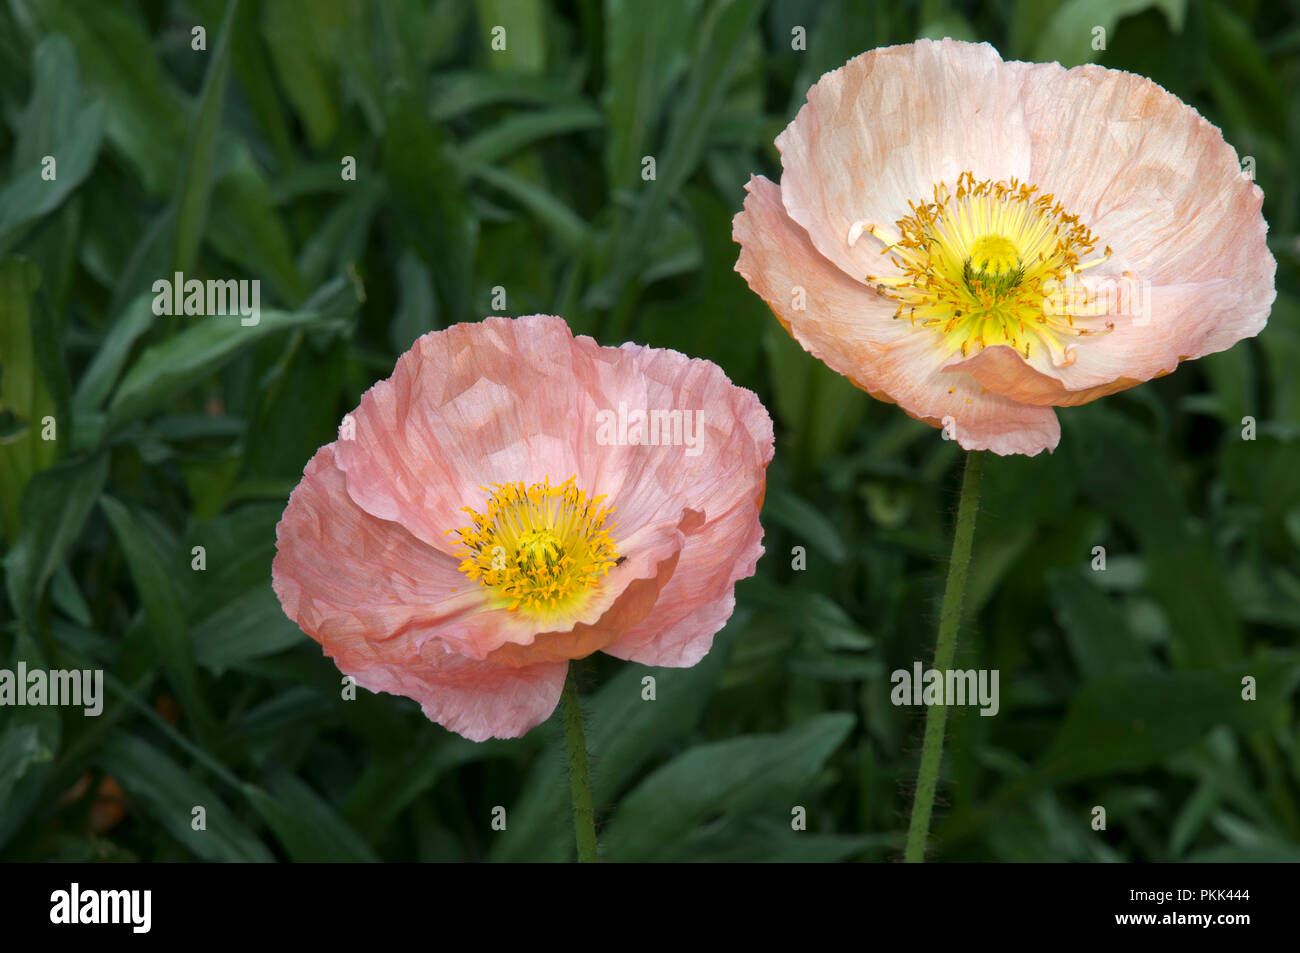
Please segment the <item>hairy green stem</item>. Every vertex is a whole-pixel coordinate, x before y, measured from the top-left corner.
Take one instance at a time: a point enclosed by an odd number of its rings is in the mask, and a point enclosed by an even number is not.
[[[940,614],[938,636],[933,668],[943,673],[952,667],[956,646],[957,634],[968,573],[977,512],[983,460],[983,452],[973,451],[967,454],[949,567]],[[905,850],[904,861],[910,863],[923,862],[942,756],[947,707],[941,703],[928,707],[920,762]]]
[[[579,863],[597,862],[597,852],[593,803],[590,790],[588,762],[581,712],[574,674],[574,664],[570,663],[561,699],[561,705],[566,739],[575,835]]]

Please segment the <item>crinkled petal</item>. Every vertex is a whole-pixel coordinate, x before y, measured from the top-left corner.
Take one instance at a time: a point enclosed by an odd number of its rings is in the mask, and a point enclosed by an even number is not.
[[[1267,247],[1261,190],[1241,170],[1239,158],[1217,127],[1146,77],[1089,65],[1066,70],[1057,64],[1004,63],[988,44],[925,41],[867,52],[823,77],[808,93],[808,102],[776,142],[782,153],[781,201],[821,254],[852,278],[897,273],[864,224],[877,224],[891,230],[913,202],[927,201],[935,184],[969,168],[979,179],[1021,179],[1052,195],[1113,251],[1108,261],[1091,267],[1076,279],[1108,301],[1108,314],[1078,322],[1093,333],[1070,340],[1064,353],[1038,348],[1027,362],[1006,353],[954,355],[945,364],[948,371],[969,374],[981,387],[1021,403],[1064,406],[1083,403],[1170,372],[1182,361],[1220,351],[1262,330],[1275,297],[1276,262]],[[875,324],[856,336],[878,341]]]
[[[776,141],[782,159],[781,196],[792,219],[807,230],[815,247],[847,274],[860,280],[868,274],[892,274],[892,266],[879,254],[882,244],[865,235],[849,246],[850,229],[858,221],[893,227],[909,210],[909,202],[930,201],[936,182],[954,182],[963,171],[974,170],[980,178],[1025,180],[1030,171],[1030,142],[1020,107],[1020,76],[1006,68],[996,50],[987,44],[921,40],[916,43],[867,51],[822,77],[808,92],[807,102]]]
[[[944,366],[958,373],[969,374],[984,388],[1021,403],[1051,406],[1074,406],[1124,390],[1141,382],[1130,378],[1120,378],[1096,387],[1074,391],[1067,390],[1058,377],[1043,372],[1024,360],[1020,354],[1005,344],[988,347],[963,360],[956,360]]]
[[[1224,141],[1221,131],[1180,100],[1146,77],[1091,65],[1065,70],[1057,64],[1009,64],[1024,77],[1024,111],[1032,142],[1031,181],[1051,193],[1114,251],[1112,261],[1087,274],[1084,284],[1110,296],[1114,331],[1077,341],[1067,365],[1045,369],[1070,391],[1108,393],[1107,385],[1124,379],[1139,383],[1173,370],[1180,361],[1221,351],[1263,329],[1274,299],[1276,263],[1267,246],[1261,191],[1242,170],[1236,151]]]
[[[673,498],[687,499],[701,511],[701,520],[687,536],[679,563],[652,613],[603,650],[610,655],[656,666],[692,666],[707,653],[715,633],[731,618],[737,581],[752,575],[762,553],[763,528],[757,516],[763,505],[764,473],[775,449],[771,417],[750,391],[734,386],[716,366],[667,351],[627,345],[601,378],[607,393],[635,403],[644,388],[643,403],[651,407],[701,407],[702,437],[694,456],[670,447],[633,447],[642,463],[611,470],[621,483],[617,496],[628,510],[658,512]],[[634,374],[619,368],[628,362]]]
[[[426,717],[473,741],[519,737],[546,720],[558,704],[567,672],[568,661],[549,661],[522,667],[470,660],[454,655],[437,656],[429,652],[418,655],[387,657],[351,672],[340,660],[339,669],[354,675],[358,684],[370,690],[405,696],[418,701]]]
[[[714,518],[688,539],[676,571],[664,587],[654,612],[603,649],[607,654],[646,665],[681,667],[695,665],[710,650],[714,636],[726,623],[735,607],[734,588],[737,581],[752,575],[764,550],[761,544],[763,530],[758,518],[763,496],[761,488],[756,496],[738,501],[733,509]]]
[[[338,466],[348,475],[348,491],[357,503],[375,516],[398,522],[428,544],[452,553],[456,545],[447,532],[469,524],[464,506],[482,510],[494,482],[559,483],[574,475],[585,485],[582,421],[593,417],[595,409],[579,382],[588,375],[586,349],[578,347],[562,318],[537,315],[517,319],[491,318],[424,335],[398,361],[391,378],[374,384],[351,415],[354,438],[337,441]]]
[[[648,664],[682,666],[697,662],[734,609],[734,583],[752,574],[762,550],[759,517],[765,486],[765,471],[774,453],[772,420],[753,393],[732,384],[718,366],[668,350],[629,345],[601,351],[597,361],[596,399],[616,416],[671,411],[691,412],[692,428],[683,417],[682,441],[666,440],[660,432],[658,444],[603,446],[596,488],[618,503],[615,515],[620,524],[662,518],[686,501],[698,517],[686,530],[685,545],[678,565],[650,613],[604,649],[607,653]]]
[[[448,624],[483,611],[484,598],[457,569],[457,560],[411,535],[400,524],[378,519],[355,505],[346,491],[344,474],[335,466],[334,444],[323,447],[310,459],[277,527],[277,552],[272,567],[272,584],[287,615],[315,640],[334,650],[372,651],[374,643],[400,636],[419,639],[447,633]]]
[[[735,217],[733,236],[743,246],[736,268],[771,308],[782,324],[807,351],[878,399],[896,403],[911,416],[937,426],[947,426],[963,449],[987,449],[999,454],[1033,454],[1055,448],[1060,439],[1059,423],[1052,408],[1020,403],[985,389],[972,375],[944,369],[935,336],[893,318],[894,304],[831,266],[811,243],[806,232],[785,213],[778,186],[758,176],[750,181],[744,210]],[[798,286],[806,290],[799,309],[790,290]]]
[[[395,522],[378,519],[356,505],[346,491],[344,474],[334,465],[336,443],[322,448],[310,461],[277,529],[278,549],[273,566],[273,584],[287,615],[328,650],[366,643],[366,651],[397,651],[391,643],[438,639],[451,651],[479,661],[506,645],[531,646],[540,639],[554,648],[541,657],[580,657],[598,649],[621,632],[613,623],[644,616],[648,591],[657,592],[665,566],[674,567],[685,538],[681,527],[691,528],[697,519],[690,511],[645,527],[624,540],[624,560],[571,612],[542,623],[526,614],[495,605],[491,591],[458,571],[459,560],[425,544]],[[592,644],[571,656],[553,649],[573,642],[557,636],[579,627]],[[530,664],[527,653],[513,657],[515,665]]]
[[[567,662],[623,640],[626,649],[681,665],[699,657],[732,610],[734,580],[751,573],[761,548],[758,515],[773,439],[770,419],[753,394],[733,385],[717,366],[672,352],[635,347],[602,348],[589,337],[574,338],[559,318],[533,316],[460,326],[425,336],[399,361],[392,377],[372,388],[341,429],[340,440],[320,450],[308,465],[280,524],[273,576],[285,611],[364,687],[416,698],[430,718],[473,739],[517,736],[545,718],[557,701]],[[471,522],[463,507],[483,512],[493,483],[560,481],[572,476],[584,491],[612,506],[618,563],[574,608],[541,618],[507,608],[497,593],[462,574],[453,531]],[[662,441],[610,441],[607,417],[630,409],[663,414]],[[693,577],[673,588],[683,564]]]
[[[621,530],[675,515],[684,505],[703,512],[706,522],[717,512],[729,510],[738,498],[761,491],[765,469],[774,452],[771,420],[754,393],[734,385],[717,365],[666,349],[626,345],[618,349],[602,348],[596,359],[592,390],[597,404],[607,410],[610,422],[640,412],[645,415],[645,427],[628,426],[627,442],[593,447],[595,491],[614,503],[614,517]],[[632,443],[635,437],[657,439],[657,443]],[[680,431],[674,416],[681,412]],[[659,426],[651,424],[658,414]]]

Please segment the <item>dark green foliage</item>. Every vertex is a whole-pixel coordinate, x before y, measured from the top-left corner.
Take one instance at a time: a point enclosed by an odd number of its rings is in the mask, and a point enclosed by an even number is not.
[[[506,289],[505,314],[556,313],[606,345],[632,340],[711,359],[765,402],[778,426],[764,513],[767,552],[710,655],[693,670],[646,669],[597,655],[580,667],[601,844],[609,860],[896,860],[921,743],[921,709],[891,705],[889,673],[931,656],[959,462],[956,446],[828,371],[794,343],[736,273],[730,222],[750,173],[780,174],[773,140],[822,73],[869,47],[943,35],[992,41],[1006,58],[1095,62],[1148,75],[1200,110],[1255,167],[1278,267],[1278,303],[1262,336],[1102,403],[1062,411],[1063,439],[1055,455],[989,459],[957,664],[1001,671],[1000,714],[953,709],[934,828],[936,860],[1300,859],[1300,645],[1300,5],[1209,0],[991,0],[987,3],[715,0],[312,0],[3,0],[0,20],[0,666],[104,667],[107,699],[98,719],[69,708],[0,708],[0,860],[560,860],[574,856],[558,718],[518,741],[472,744],[427,721],[410,700],[364,692],[344,702],[335,665],[282,614],[269,583],[277,520],[308,459],[420,333],[492,313],[494,287]],[[176,269],[191,277],[262,281],[261,323],[152,314],[152,283]],[[1108,29],[1106,53],[1087,44],[1094,25]],[[40,179],[43,156],[57,157],[57,183]],[[1090,829],[1093,806],[1107,807],[1107,830]],[[644,675],[657,677],[657,701],[641,700]],[[1256,678],[1258,701],[1240,701],[1245,675]],[[1093,546],[1106,547],[1107,571],[1092,572]],[[507,28],[507,51],[490,49],[495,25]],[[490,827],[494,806],[507,808],[507,831]],[[1256,441],[1241,439],[1244,416],[1259,422]],[[807,831],[791,831],[793,808],[806,809]],[[206,28],[206,51],[191,49],[194,26]]]

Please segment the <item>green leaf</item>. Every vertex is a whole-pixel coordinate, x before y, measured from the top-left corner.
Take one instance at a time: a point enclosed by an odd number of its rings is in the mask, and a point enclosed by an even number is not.
[[[1220,459],[1221,471],[1225,482],[1238,499],[1249,502],[1259,508],[1258,518],[1264,534],[1274,542],[1273,551],[1283,558],[1290,548],[1285,539],[1284,521],[1288,512],[1300,505],[1300,480],[1295,478],[1300,471],[1300,439],[1283,440],[1271,435],[1259,435],[1252,441],[1237,439],[1240,429],[1238,425],[1228,424],[1232,431],[1237,431],[1225,442]]]
[[[796,445],[789,451],[792,459],[810,463],[830,456],[842,450],[865,410],[869,398],[846,378],[812,357],[773,319],[761,333],[775,398],[775,407]]]
[[[1034,61],[1047,62],[1057,61],[1067,68],[1098,59],[1100,51],[1093,49],[1094,27],[1104,28],[1108,42],[1121,18],[1153,8],[1159,8],[1166,16],[1173,31],[1180,32],[1186,16],[1187,0],[1067,0],[1056,11],[1039,36],[1033,57]]]
[[[897,853],[902,849],[901,836],[888,834],[823,834],[792,830],[788,819],[765,819],[743,818],[723,823],[688,839],[678,853],[681,860],[696,863],[835,863],[847,861],[874,847]]]
[[[121,313],[95,352],[86,370],[78,382],[74,397],[74,409],[80,413],[100,408],[103,404],[126,364],[134,344],[152,325],[156,319],[151,307],[152,295],[144,294],[132,300]]]
[[[321,318],[310,312],[287,312],[262,310],[257,325],[243,326],[242,318],[236,315],[197,318],[197,323],[163,342],[144,351],[126,374],[116,391],[108,410],[110,431],[119,428],[128,422],[158,410],[173,397],[196,385],[242,351],[273,335],[321,322]]]
[[[396,353],[406,352],[421,335],[439,327],[437,303],[429,270],[411,250],[405,249],[396,264],[396,278],[399,291],[399,304],[389,329],[390,343]]]
[[[206,569],[186,577],[193,581],[186,598],[191,620],[204,620],[254,591],[266,588],[269,583],[276,542],[276,528],[284,509],[286,496],[273,502],[247,504],[231,508],[215,518],[197,521],[185,531],[183,549],[190,554],[195,546],[204,546]]]
[[[28,818],[48,801],[47,785],[54,770],[53,758],[59,753],[63,737],[62,725],[59,710],[49,706],[25,706],[5,713],[5,729],[0,735],[0,847],[25,826]],[[11,667],[16,670],[18,661],[24,661],[30,669],[45,668],[46,661],[39,645],[26,632],[20,632],[15,644]]]
[[[262,8],[258,3],[243,3],[235,14],[231,44],[231,60],[234,71],[258,122],[270,143],[277,160],[283,166],[292,164],[294,156],[288,122],[274,78],[269,52],[263,44],[260,23]],[[194,0],[191,5],[200,18],[210,24],[221,22],[225,0]]]
[[[200,730],[206,730],[211,720],[198,686],[183,606],[173,579],[181,566],[188,572],[188,559],[177,565],[168,565],[154,542],[148,537],[144,525],[122,504],[106,494],[99,502],[119,541],[152,631],[157,655],[182,706]]]
[[[1241,624],[1226,585],[1225,575],[1203,534],[1190,525],[1182,490],[1164,449],[1153,450],[1153,437],[1111,409],[1096,406],[1063,419],[1066,434],[1062,441],[1074,458],[1078,483],[1099,510],[1123,522],[1138,538],[1148,559],[1149,588],[1169,617],[1174,635],[1174,661],[1181,667],[1218,667],[1242,655]]]
[[[790,531],[798,543],[807,543],[818,550],[834,564],[842,564],[847,557],[847,550],[844,542],[834,524],[818,509],[801,497],[783,487],[775,486],[766,496],[763,509],[763,516]]]
[[[342,392],[347,373],[346,348],[340,341],[318,347],[305,337],[298,337],[258,399],[256,410],[249,415],[249,432],[245,445],[241,479],[283,479],[295,481],[301,476],[304,466],[319,447],[337,437],[340,417],[349,409]],[[284,406],[299,407],[301,412],[291,417],[282,412]]]
[[[41,746],[38,726],[34,724],[9,723],[0,737],[0,816],[5,816],[15,785],[25,776],[32,765],[50,761],[52,753]],[[26,690],[24,685],[19,690]]]
[[[53,605],[85,629],[90,629],[94,624],[90,609],[66,563],[60,563],[51,579],[50,592]]]
[[[41,281],[39,271],[27,260],[9,259],[0,262],[0,370],[0,410],[11,415],[10,437],[0,444],[0,493],[3,497],[0,526],[6,537],[12,538],[17,531],[19,500],[32,475],[49,466],[56,457],[57,441],[42,439],[45,418],[55,413],[54,402],[40,367],[36,349],[32,300]]]
[[[135,18],[133,7],[115,4],[86,4],[56,0],[29,0],[49,32],[65,34],[73,43],[91,95],[112,106],[107,112],[106,136],[135,167],[149,194],[162,195],[175,182],[175,168],[185,138],[185,118],[182,95],[163,72],[141,23]]]
[[[22,136],[16,148],[11,181],[0,192],[0,256],[13,245],[28,224],[58,207],[89,175],[97,157],[104,131],[105,109],[100,102],[79,107],[78,70],[72,47],[65,38],[56,36],[43,40],[34,53],[35,80],[32,97],[20,128]],[[54,158],[54,179],[46,178],[45,156]]]
[[[1263,844],[1247,847],[1226,844],[1200,851],[1185,858],[1186,863],[1243,864],[1276,863],[1300,864],[1300,845],[1279,843],[1277,844]]]
[[[1183,406],[1198,397],[1206,397],[1212,402],[1213,410],[1230,430],[1239,428],[1241,419],[1250,412],[1256,387],[1256,377],[1254,356],[1249,346],[1231,348],[1205,357],[1199,363],[1211,381],[1213,393],[1188,395],[1181,402]]]
[[[827,650],[863,651],[872,645],[872,640],[852,617],[834,600],[822,592],[802,587],[767,585],[750,587],[746,592],[746,600],[771,612],[788,628],[802,633],[804,637],[822,645]]]
[[[295,623],[286,616],[268,582],[235,599],[194,625],[192,629],[194,659],[197,663],[219,675],[230,667],[251,659],[261,658],[301,644],[307,638]]]
[[[1286,92],[1287,87],[1277,81],[1277,66],[1265,56],[1255,35],[1255,26],[1229,4],[1210,2],[1204,4],[1205,32],[1213,38],[1215,54],[1204,58],[1204,79],[1218,108],[1225,116],[1224,126],[1251,131],[1247,133],[1255,143],[1250,147],[1260,152],[1264,168],[1287,161],[1279,149],[1276,160],[1271,157],[1287,123],[1287,106],[1294,106],[1295,97]]]
[[[1280,420],[1295,422],[1300,421],[1300,375],[1292,374],[1292,369],[1300,365],[1300,300],[1295,295],[1279,290],[1268,328],[1268,333],[1260,336],[1259,341],[1266,359],[1273,415]],[[1298,129],[1296,136],[1300,140],[1300,118],[1292,124]],[[1240,428],[1241,422],[1240,418],[1231,422],[1234,428]]]
[[[258,813],[280,840],[292,861],[314,863],[365,863],[378,861],[372,850],[355,830],[342,819],[332,806],[296,777],[282,770],[268,772],[273,794],[247,782],[243,786],[243,792]]]
[[[542,110],[528,112],[512,116],[465,142],[458,151],[459,161],[471,165],[492,165],[500,162],[519,150],[547,138],[599,127],[605,121],[600,112],[587,105],[568,105]]]
[[[656,180],[642,184],[645,189],[638,202],[630,225],[618,231],[609,274],[590,290],[588,297],[593,305],[607,307],[616,300],[618,291],[644,264],[644,249],[650,244],[671,199],[675,197],[702,159],[709,130],[719,113],[760,10],[760,0],[727,0],[711,8],[701,29],[702,38],[692,64],[685,89],[674,110],[666,140],[656,152]],[[611,328],[612,336],[619,337],[625,329]]]
[[[738,250],[731,238],[731,221],[736,208],[702,188],[688,187],[683,191],[691,213],[689,223],[683,223],[681,250],[670,263],[694,273],[691,293],[649,303],[638,316],[638,339],[657,347],[667,347],[720,364],[734,383],[753,389],[762,386],[759,372],[762,356],[762,330],[775,323],[765,301],[749,291],[743,278],[733,270]],[[641,276],[645,284],[657,278],[652,264]],[[667,239],[674,231],[666,226],[661,237]],[[852,405],[841,408],[852,419]],[[664,225],[675,219],[670,213]]]
[[[216,184],[209,213],[208,241],[220,255],[255,275],[264,275],[273,283],[281,298],[295,308],[301,304],[308,290],[297,270],[288,233],[275,208],[271,187],[246,146],[237,142],[232,147],[233,158],[228,169]]]
[[[451,770],[462,765],[491,758],[508,758],[517,754],[517,746],[511,741],[492,741],[477,743],[443,732],[435,736],[426,731],[421,739],[391,755],[373,758],[368,763],[364,773],[350,792],[342,814],[365,836],[374,840],[392,828],[399,814]],[[511,827],[516,826],[516,813],[511,812]],[[562,848],[558,853],[561,860],[564,856]],[[566,838],[558,837],[562,844]]]
[[[625,862],[675,860],[675,848],[714,815],[735,816],[758,813],[771,818],[790,818],[791,806],[804,797],[828,758],[845,741],[856,720],[853,714],[838,712],[819,715],[778,735],[748,735],[692,748],[650,775],[623,800],[603,836],[608,859]]]
[[[213,166],[230,68],[231,30],[241,0],[229,0],[215,44],[208,54],[208,64],[200,96],[198,109],[190,134],[174,200],[177,210],[175,220],[175,238],[172,271],[184,273],[193,270],[204,228],[213,180]]]
[[[258,838],[244,826],[214,792],[158,749],[132,735],[117,733],[95,752],[94,759],[101,768],[116,779],[134,802],[181,846],[203,860],[225,862],[272,862],[274,858]],[[205,829],[194,830],[195,807],[203,807],[205,815]]]
[[[1067,0],[1014,0],[1008,25],[1007,48],[999,47],[1005,59],[1015,59],[1028,60],[1033,58],[1035,44],[1042,36],[1049,22]]]
[[[1038,765],[1037,776],[1059,783],[1095,775],[1143,769],[1200,741],[1217,725],[1224,724],[1242,733],[1266,722],[1279,705],[1285,704],[1300,680],[1300,653],[1272,651],[1212,672],[1207,670],[1115,675],[1090,682],[1073,699],[1058,734]],[[1243,700],[1243,677],[1255,678],[1256,700]]]
[[[546,41],[546,11],[542,0],[475,0],[481,37],[487,63],[492,70],[525,74],[537,74],[543,72],[545,65]],[[495,49],[493,32],[498,26],[504,29],[505,49]]]
[[[310,17],[304,17],[298,4],[292,0],[266,0],[262,5],[264,39],[281,83],[304,125],[311,145],[318,150],[330,141],[337,130],[339,122],[338,106],[340,99],[336,70],[336,55],[340,44],[345,42],[346,10],[342,0],[315,0]]]
[[[431,100],[430,115],[436,121],[442,122],[474,111],[483,107],[501,104],[550,106],[577,105],[583,101],[566,85],[545,76],[530,76],[526,78],[509,74],[486,73],[476,70],[449,71],[436,74],[431,80]]]
[[[586,739],[592,766],[592,797],[597,813],[610,804],[638,769],[669,743],[689,731],[699,717],[721,675],[730,637],[719,636],[709,654],[694,667],[685,669],[651,668],[627,664],[584,705]],[[563,749],[563,739],[552,730],[552,749],[538,758],[518,803],[511,808],[509,828],[495,840],[491,856],[494,861],[557,861],[571,858],[574,848],[565,762],[556,752]],[[655,701],[643,700],[643,681],[647,676],[655,679]]]
[[[123,248],[129,247],[129,254],[122,258],[100,263],[99,269],[104,271],[101,281],[112,285],[113,295],[104,310],[105,316],[122,315],[134,299],[147,293],[159,276],[166,274],[171,256],[170,242],[174,232],[175,208],[169,204],[148,219],[147,223],[136,227],[129,236],[117,234],[89,237],[105,246],[102,251],[97,250],[96,254],[113,254],[121,256]],[[101,195],[97,201],[105,201]]]
[[[370,239],[373,220],[384,203],[385,197],[381,181],[370,179],[353,187],[345,199],[338,202],[314,233],[303,245],[297,260],[297,270],[309,285],[316,285],[341,272],[357,261],[364,259],[367,243]],[[339,175],[336,168],[332,175]]]
[[[394,210],[412,244],[432,272],[443,311],[457,321],[469,319],[471,273],[478,228],[443,133],[431,123],[421,105],[409,91],[397,91],[390,99],[390,107],[381,147],[383,167],[392,193]]]
[[[99,497],[108,473],[108,457],[104,454],[66,462],[38,474],[27,487],[21,503],[20,531],[4,558],[5,580],[10,602],[17,616],[33,631],[37,607],[46,584],[74,541],[79,535],[91,509]]]
[[[1047,576],[1047,587],[1059,622],[1065,631],[1073,655],[1085,679],[1094,679],[1153,669],[1154,665],[1149,652],[1131,631],[1122,612],[1108,597],[1080,572],[1056,571]]]
[[[679,79],[688,64],[687,45],[698,18],[699,0],[670,0],[647,6],[627,0],[606,0],[605,20],[608,73],[604,102],[610,132],[606,154],[606,173],[611,189],[632,188],[640,182],[642,157],[648,153],[651,136],[664,108],[669,88]]]
[[[584,220],[546,189],[510,172],[488,166],[471,166],[466,171],[466,176],[480,180],[510,197],[542,225],[550,230],[556,239],[568,253],[583,253],[592,243],[592,229]]]
[[[10,173],[13,178],[22,170],[37,166],[76,126],[77,116],[83,105],[79,81],[80,72],[74,49],[65,36],[56,34],[43,38],[31,53],[31,97],[16,126],[17,141],[14,146]]]

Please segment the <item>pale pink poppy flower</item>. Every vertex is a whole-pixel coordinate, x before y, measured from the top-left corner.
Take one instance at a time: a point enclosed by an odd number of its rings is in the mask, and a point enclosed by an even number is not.
[[[427,717],[472,740],[521,735],[548,717],[559,700],[570,661],[598,651],[643,664],[684,668],[699,662],[734,609],[734,583],[752,574],[762,550],[759,518],[774,440],[770,417],[752,392],[733,385],[717,365],[669,350],[636,346],[602,347],[589,337],[574,337],[562,318],[537,315],[514,320],[495,318],[427,334],[399,359],[391,377],[374,385],[340,427],[340,440],[321,448],[308,464],[277,529],[273,584],[285,612],[364,688],[415,698]]]
[[[743,247],[736,268],[804,348],[868,393],[952,434],[965,449],[1032,455],[1058,445],[1060,430],[1054,407],[1080,404],[1171,372],[1179,362],[1225,349],[1264,328],[1274,296],[1275,262],[1266,245],[1261,194],[1216,126],[1145,77],[1098,67],[1006,62],[987,44],[924,41],[866,52],[818,80],[795,119],[776,140],[783,168],[780,184],[754,176],[732,234]]]

